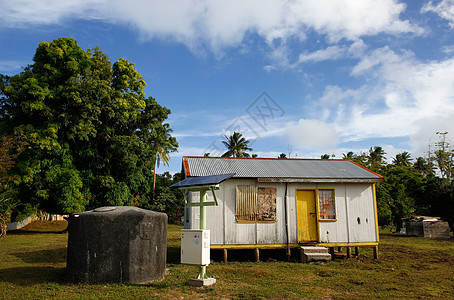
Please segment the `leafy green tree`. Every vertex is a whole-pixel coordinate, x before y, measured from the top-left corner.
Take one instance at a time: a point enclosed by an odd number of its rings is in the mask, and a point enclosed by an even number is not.
[[[169,218],[169,222],[174,223],[179,223],[184,214],[184,195],[182,190],[170,188],[171,185],[178,182],[182,180],[181,173],[177,173],[172,176],[168,171],[163,174],[157,174],[156,179],[157,186],[156,187],[156,195],[154,201],[151,203],[146,203],[146,208],[161,212],[165,212]]]
[[[454,184],[447,179],[433,176],[427,178],[427,181],[425,185],[425,194],[423,199],[420,204],[420,207],[424,209],[422,213],[438,217],[440,217],[444,220],[449,222],[452,230],[454,229]]]
[[[10,137],[4,136],[0,142],[0,237],[6,236],[6,224],[10,221],[12,212],[17,204],[17,200],[15,198],[14,191],[10,187],[11,183],[14,178],[8,175],[8,171],[13,167],[15,163],[14,161],[23,149],[25,143],[15,140]]]
[[[151,182],[153,177],[153,168],[159,144],[163,149],[163,153],[177,150],[177,142],[169,133],[168,124],[164,123],[170,113],[169,109],[162,107],[151,97],[146,97],[144,91],[145,83],[133,64],[121,58],[113,64],[99,48],[83,51],[74,39],[61,38],[50,42],[41,42],[36,51],[33,64],[25,68],[23,72],[11,77],[3,76],[0,88],[0,127],[2,135],[17,135],[28,143],[28,147],[17,157],[17,164],[10,171],[17,178],[14,182],[21,210],[30,205],[48,212],[67,213],[105,205],[130,205],[135,197],[140,197],[140,203],[149,202],[152,196]]]
[[[321,154],[321,159],[330,159],[330,155],[328,154],[323,154],[322,156]]]
[[[287,157],[285,153],[281,153],[278,158],[284,159],[288,158]]]
[[[224,157],[248,157],[251,155],[245,151],[252,151],[253,149],[247,146],[250,142],[243,137],[241,133],[235,132],[230,136],[224,136],[226,141],[222,141],[222,142],[228,150],[221,156]]]
[[[416,211],[417,209],[416,205],[424,194],[424,176],[414,168],[393,165],[389,165],[382,168],[382,174],[384,178],[384,182],[377,184],[377,199],[379,219],[381,224],[393,224],[399,230],[403,225],[402,218],[408,217]]]

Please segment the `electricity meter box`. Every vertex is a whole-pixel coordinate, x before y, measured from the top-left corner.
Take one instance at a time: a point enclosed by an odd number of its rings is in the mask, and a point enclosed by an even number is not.
[[[183,229],[181,233],[181,263],[183,264],[204,265],[208,265],[210,262],[210,230],[203,230]]]

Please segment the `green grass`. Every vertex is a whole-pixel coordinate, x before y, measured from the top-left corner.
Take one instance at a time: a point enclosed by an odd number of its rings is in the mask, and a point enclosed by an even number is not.
[[[252,262],[253,256],[251,251],[229,251],[229,258],[236,259],[226,264],[219,261],[220,254],[214,250],[212,257],[218,259],[206,268],[209,275],[217,279],[217,284],[202,288],[189,287],[187,283],[188,279],[197,275],[198,267],[179,264],[180,226],[168,225],[168,255],[167,274],[164,280],[146,285],[120,284],[72,284],[64,281],[66,257],[67,233],[60,233],[65,228],[66,222],[56,222],[36,222],[19,231],[11,232],[4,238],[0,239],[0,299],[75,299],[102,299],[124,298],[133,299],[165,298],[169,299],[182,298],[294,298],[329,299],[386,299],[405,298],[454,299],[454,240],[440,240],[399,236],[391,234],[382,234],[380,244],[380,260],[374,260],[371,248],[361,248],[359,256],[350,259],[342,258],[326,263],[305,264],[297,263],[297,252],[292,262],[286,262],[284,252],[280,250],[259,252],[263,261],[258,263]]]

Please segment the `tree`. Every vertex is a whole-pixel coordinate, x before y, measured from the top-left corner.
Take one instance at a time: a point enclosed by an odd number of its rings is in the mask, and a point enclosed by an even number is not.
[[[411,165],[411,156],[409,152],[405,151],[404,152],[396,154],[395,158],[393,160],[393,164],[397,166],[407,167]]]
[[[222,141],[222,142],[228,150],[221,156],[224,157],[249,157],[250,155],[245,151],[252,151],[253,149],[247,146],[250,142],[243,137],[241,133],[235,132],[230,136],[224,136],[226,141]]]
[[[41,42],[36,51],[33,64],[25,68],[23,72],[11,77],[3,76],[0,88],[0,127],[2,135],[18,135],[29,145],[17,158],[17,163],[10,171],[16,178],[14,187],[20,202],[18,210],[31,206],[48,212],[67,213],[105,205],[129,205],[136,196],[141,198],[139,203],[148,202],[152,196],[151,183],[153,176],[153,168],[158,150],[164,153],[176,150],[177,142],[169,133],[169,126],[164,122],[170,113],[169,109],[160,106],[153,97],[146,97],[144,92],[145,82],[135,68],[133,63],[121,58],[113,64],[99,48],[83,51],[72,38],[62,38],[49,42]]]
[[[23,149],[24,145],[23,141],[17,141],[10,137],[4,136],[0,142],[0,237],[6,236],[6,223],[10,221],[12,211],[17,204],[17,200],[15,199],[13,191],[10,186],[14,178],[8,175],[8,171],[13,167],[15,163],[14,161]]]
[[[343,159],[350,160],[365,167],[369,167],[368,163],[368,159],[366,154],[364,153],[359,154],[355,154],[351,151],[350,150],[347,154],[343,154]]]
[[[441,174],[443,179],[444,178],[452,179],[454,174],[454,152],[450,145],[450,143],[446,140],[446,136],[449,132],[438,132],[435,134],[439,134],[441,139],[439,142],[435,143],[438,149],[434,153],[434,159],[437,164]]]
[[[328,154],[323,154],[322,156],[321,154],[321,159],[330,159],[330,155]]]
[[[448,132],[437,132],[440,138],[439,142],[435,143],[436,149],[431,157],[432,161],[436,163],[442,178],[434,177],[429,178],[428,183],[428,192],[427,199],[430,199],[429,203],[430,209],[434,214],[442,217],[450,223],[451,228],[454,228],[454,170],[454,151],[449,141],[446,139]]]
[[[432,162],[430,161],[428,161],[422,157],[418,157],[413,165],[414,168],[418,171],[425,176],[432,176],[435,174],[434,170],[434,166]]]
[[[369,151],[367,158],[368,167],[373,171],[379,171],[381,168],[385,163],[385,151],[379,146],[375,146],[374,148],[370,148]]]
[[[157,174],[156,179],[157,184],[156,191],[156,197],[152,203],[145,203],[144,207],[152,210],[167,213],[170,223],[176,223],[180,222],[184,214],[184,195],[182,190],[175,188],[170,188],[171,185],[178,182],[182,180],[181,173],[176,173],[172,176],[169,172],[166,172],[162,174]]]
[[[377,184],[377,200],[379,220],[381,224],[391,224],[395,225],[398,231],[402,227],[403,223],[402,218],[408,217],[418,209],[416,205],[424,194],[424,179],[423,175],[413,168],[393,165],[389,165],[382,168],[382,174],[384,177],[384,182]]]
[[[419,204],[425,209],[424,213],[428,212],[430,215],[440,217],[444,220],[449,222],[452,230],[454,229],[454,184],[450,183],[446,178],[442,178],[434,176],[426,178],[427,181],[424,187],[425,191],[423,201]]]
[[[353,160],[355,158],[355,154],[351,151],[350,150],[347,154],[343,153],[343,159],[349,160]]]
[[[161,160],[164,165],[169,166],[170,156],[168,152],[168,149],[172,149],[172,145],[168,142],[170,141],[165,141],[167,145],[156,144],[156,156],[153,173],[154,173],[153,178],[153,184],[152,201],[154,201],[155,197],[156,177],[156,167],[159,167]],[[169,129],[168,128],[166,134],[170,135],[171,130]]]
[[[285,153],[281,153],[278,158],[284,159],[288,158],[287,157]]]

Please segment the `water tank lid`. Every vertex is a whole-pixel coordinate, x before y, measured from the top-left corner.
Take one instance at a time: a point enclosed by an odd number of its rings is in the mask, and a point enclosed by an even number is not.
[[[114,206],[107,206],[103,207],[100,207],[93,210],[95,212],[106,212],[115,210],[117,208]]]

